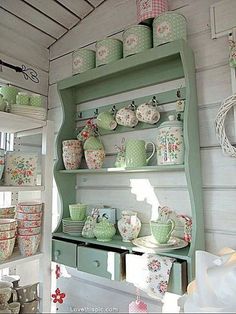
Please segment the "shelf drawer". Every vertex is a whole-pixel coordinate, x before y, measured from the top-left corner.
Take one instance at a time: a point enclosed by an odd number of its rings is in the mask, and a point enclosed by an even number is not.
[[[181,295],[185,293],[187,288],[187,263],[184,261],[178,262],[180,261],[177,261],[173,263],[173,264],[168,285],[168,291],[176,294]],[[135,275],[142,269],[143,265],[142,260],[143,262],[143,260],[141,255],[131,254],[127,254],[126,257],[126,281],[129,282],[134,283]]]
[[[57,240],[53,239],[52,242],[52,260],[55,262],[66,265],[67,266],[74,267],[75,269],[76,265],[77,259],[77,253],[76,255],[77,249],[77,244],[72,243],[64,241]]]
[[[114,251],[110,251],[105,249],[100,249],[89,247],[77,247],[77,259],[78,263],[77,268],[78,270],[99,276],[118,281],[123,279],[124,275],[124,269],[125,259],[124,261],[125,252]]]

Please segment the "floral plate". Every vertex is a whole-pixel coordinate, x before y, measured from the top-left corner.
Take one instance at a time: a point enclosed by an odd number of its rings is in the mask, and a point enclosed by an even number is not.
[[[167,246],[165,245],[156,244],[152,242],[153,240],[152,236],[145,236],[143,237],[137,238],[132,241],[133,244],[144,249],[148,249],[152,251],[153,252],[166,252],[172,250],[180,249],[186,247],[188,244],[189,243],[179,238],[173,237],[171,238],[176,240],[177,241],[170,246],[168,242]]]
[[[155,239],[155,238],[151,236],[149,240],[151,243],[159,247],[170,247],[174,245],[178,240],[179,239],[175,237],[171,237],[167,243],[163,244],[158,243]]]

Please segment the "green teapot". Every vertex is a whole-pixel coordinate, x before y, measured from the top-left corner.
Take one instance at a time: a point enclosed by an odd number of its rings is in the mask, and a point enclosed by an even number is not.
[[[95,236],[96,237],[98,241],[104,242],[108,242],[112,240],[113,236],[116,234],[116,230],[113,224],[109,222],[107,218],[103,217],[99,223],[96,223],[96,225],[93,231]]]

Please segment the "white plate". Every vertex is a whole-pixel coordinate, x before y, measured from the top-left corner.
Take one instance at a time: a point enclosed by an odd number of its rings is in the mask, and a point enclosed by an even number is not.
[[[144,236],[146,237],[141,237],[133,240],[132,243],[137,246],[146,249],[150,249],[154,252],[167,252],[171,250],[174,250],[183,248],[187,246],[188,244],[189,243],[179,238],[173,237],[176,241],[172,246],[168,246],[168,244],[164,247],[163,245],[155,244],[151,241],[153,240],[152,236]]]

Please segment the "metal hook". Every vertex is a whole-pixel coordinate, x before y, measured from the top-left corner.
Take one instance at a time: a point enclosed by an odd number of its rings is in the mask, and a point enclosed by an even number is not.
[[[154,104],[154,106],[158,104],[158,102],[155,95],[154,97],[153,95],[153,97],[151,101],[153,106]]]
[[[82,112],[79,112],[79,118],[82,119]]]
[[[182,84],[179,89],[178,87],[178,89],[176,94],[177,98],[181,98],[181,93],[180,89],[182,88]]]
[[[112,109],[111,110],[112,113],[115,114],[117,112],[116,105],[113,105]]]
[[[98,110],[97,107],[94,113],[94,117],[97,117],[98,115]]]

